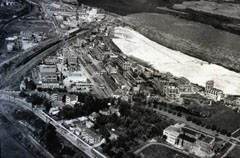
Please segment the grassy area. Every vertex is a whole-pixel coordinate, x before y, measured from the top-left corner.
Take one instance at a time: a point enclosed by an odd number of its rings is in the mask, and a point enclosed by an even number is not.
[[[239,158],[240,154],[240,147],[238,146],[239,147],[235,147],[232,151],[232,152],[229,153],[231,154],[227,155],[231,158]]]
[[[161,145],[152,145],[148,147],[141,152],[141,154],[143,154],[145,158],[189,158],[191,157],[184,154],[174,150]]]
[[[214,125],[218,128],[216,129],[225,129],[229,132],[231,133],[240,128],[240,123],[239,125],[240,119],[240,114],[227,107],[226,107],[223,105],[213,104],[212,106],[208,106],[204,107],[204,113],[209,113],[210,117],[199,117],[195,115],[195,116],[189,114],[183,113],[182,114],[187,117],[189,116],[198,120],[201,120],[202,123],[206,125],[210,125],[210,126]]]
[[[234,131],[240,128],[240,123],[239,125],[240,119],[240,114],[235,112],[231,109],[222,105],[213,105],[213,106],[209,108],[210,112],[212,115],[212,116],[203,120],[207,123],[205,124],[216,125],[217,127],[218,128],[225,129],[232,133]]]

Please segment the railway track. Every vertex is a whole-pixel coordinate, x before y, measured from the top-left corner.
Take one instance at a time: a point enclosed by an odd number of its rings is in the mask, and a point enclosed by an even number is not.
[[[65,37],[65,39],[59,40],[47,46],[33,54],[27,57],[19,63],[15,69],[11,73],[4,77],[4,78],[0,84],[0,89],[7,87],[13,83],[16,83],[22,79],[33,67],[37,65],[46,57],[53,54],[58,50],[66,45],[66,43],[70,43],[77,39],[78,38],[84,37],[92,31],[95,27],[96,26],[92,26],[90,29],[81,31],[82,32],[75,32],[77,33],[70,35],[72,36]]]

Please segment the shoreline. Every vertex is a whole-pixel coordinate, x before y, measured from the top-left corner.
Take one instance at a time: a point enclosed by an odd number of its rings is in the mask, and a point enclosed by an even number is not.
[[[240,93],[239,88],[235,86],[240,84],[236,83],[239,82],[240,74],[225,68],[225,67],[210,63],[201,59],[194,57],[190,56],[187,54],[171,49],[152,40],[135,30],[130,27],[130,29],[122,27],[117,28],[117,34],[115,31],[115,38],[113,38],[113,42],[120,48],[125,55],[129,56],[133,56],[138,59],[143,60],[149,65],[155,69],[161,72],[168,72],[172,73],[175,77],[185,77],[193,83],[201,86],[205,86],[206,81],[210,80],[214,80],[216,84],[216,88],[223,90],[225,94],[232,95],[239,95]],[[154,58],[149,57],[154,55]],[[124,38],[120,36],[123,34]]]

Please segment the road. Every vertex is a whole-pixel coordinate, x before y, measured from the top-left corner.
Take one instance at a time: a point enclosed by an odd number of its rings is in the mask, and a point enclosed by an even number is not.
[[[140,148],[133,153],[135,154],[139,154],[140,153],[145,149],[152,145],[160,145],[171,149],[178,152],[188,156],[191,157],[198,158],[194,156],[189,154],[189,153],[185,151],[179,150],[173,147],[166,144],[154,142],[153,143],[149,143]]]
[[[192,122],[186,120],[186,118],[184,116],[180,117],[181,116],[174,115],[171,113],[169,113],[165,111],[157,109],[147,107],[145,108],[152,109],[158,113],[159,114],[163,115],[176,121],[177,122],[181,122],[189,126],[190,127],[202,132],[203,133],[205,133],[211,136],[216,137],[220,139],[224,140],[232,144],[235,144],[240,143],[240,140],[236,139],[235,138],[226,136],[216,132],[217,131],[212,131],[211,129],[207,129],[204,127],[198,125]]]
[[[32,105],[24,100],[25,99],[16,98],[10,95],[13,93],[6,91],[0,91],[1,97],[0,95],[1,99],[9,100],[7,101],[13,102],[18,105],[33,112],[33,113],[45,122],[47,123],[51,123],[56,129],[57,132],[61,134],[61,135],[75,146],[82,151],[91,158],[97,158],[97,156],[91,151],[93,151],[99,155],[98,158],[106,158],[108,157],[104,155],[82,140],[77,136],[73,133],[67,129],[59,123],[53,119],[48,115],[40,109],[32,109]]]

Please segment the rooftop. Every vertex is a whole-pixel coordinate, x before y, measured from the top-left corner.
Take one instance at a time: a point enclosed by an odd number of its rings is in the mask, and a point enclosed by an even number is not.
[[[179,137],[180,138],[184,140],[189,142],[194,143],[196,142],[196,139],[193,138],[183,134],[180,134]]]
[[[39,65],[39,69],[41,73],[47,73],[56,72],[56,69],[57,71],[56,65]]]

